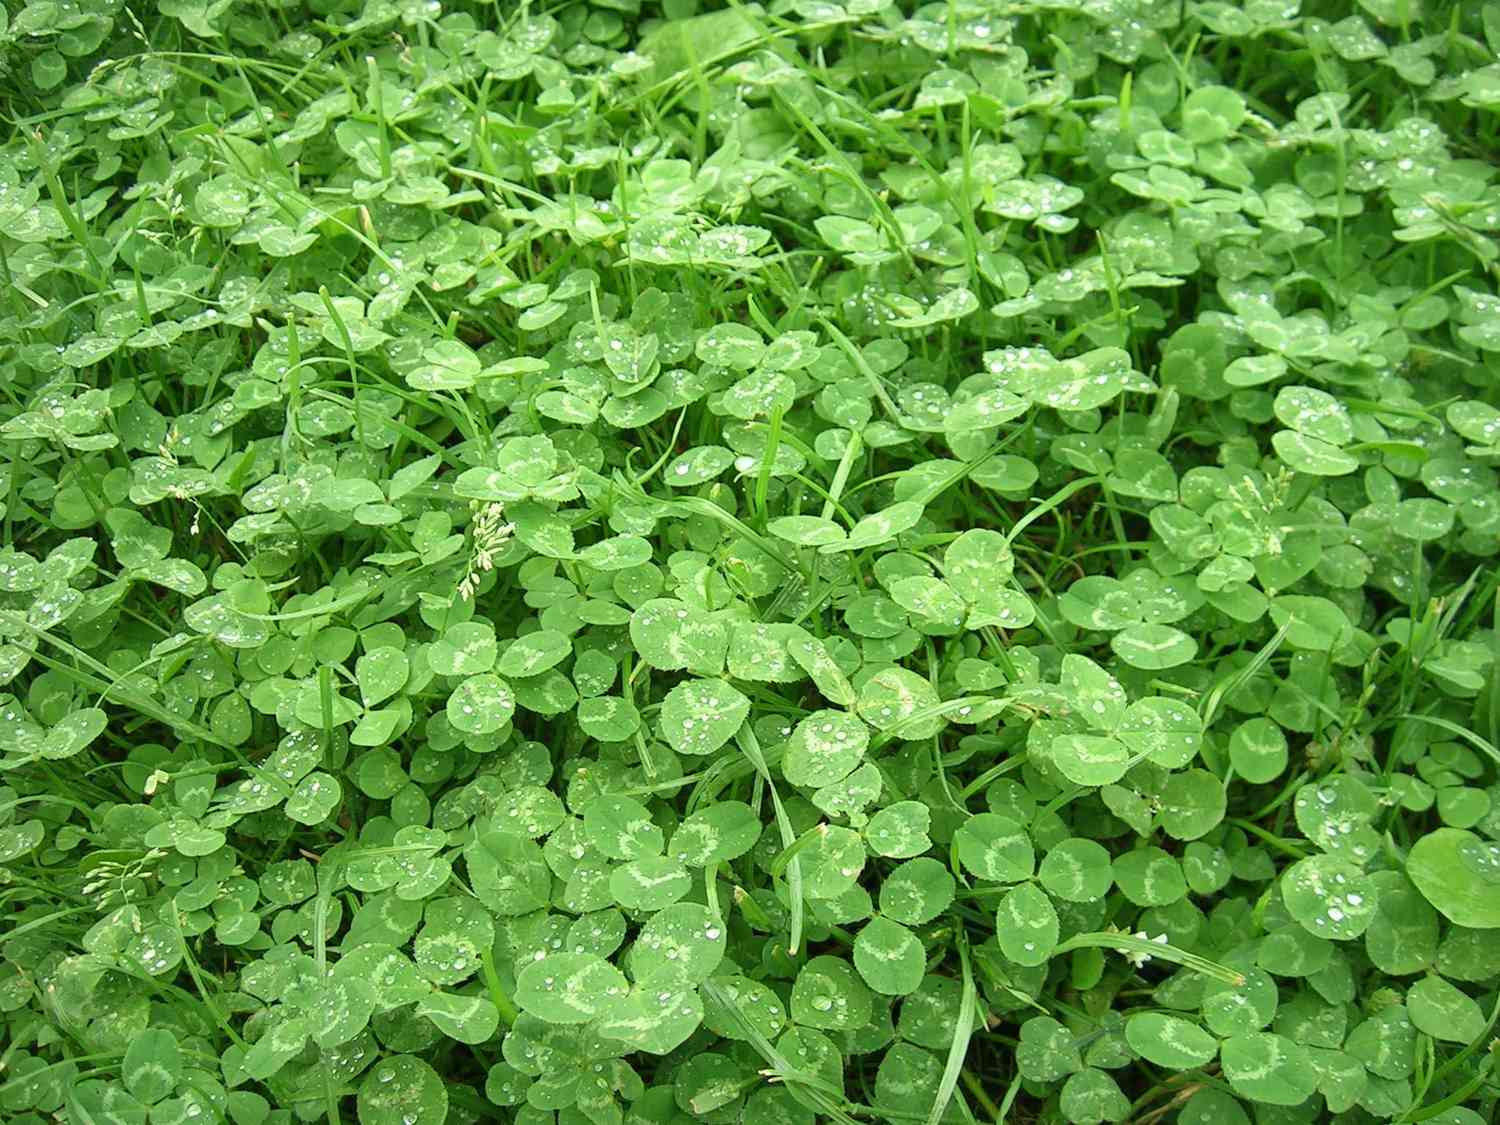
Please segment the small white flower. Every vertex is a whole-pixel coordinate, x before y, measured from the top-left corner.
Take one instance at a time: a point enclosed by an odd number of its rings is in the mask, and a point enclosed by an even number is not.
[[[504,507],[499,501],[476,507],[476,514],[471,527],[471,553],[466,575],[459,584],[458,592],[460,599],[469,600],[476,594],[481,575],[493,569],[495,554],[507,543],[514,531],[514,525],[503,521]]]
[[[1152,959],[1151,954],[1142,952],[1130,951],[1124,951],[1122,956],[1136,968],[1141,968]],[[1133,935],[1139,939],[1162,945],[1168,944],[1169,940],[1165,933],[1152,937],[1143,931],[1138,931]]]

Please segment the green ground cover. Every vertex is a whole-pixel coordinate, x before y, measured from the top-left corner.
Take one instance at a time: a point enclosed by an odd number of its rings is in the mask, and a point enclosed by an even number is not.
[[[0,1115],[11,1125],[469,1125],[1156,1123],[1163,1125],[1482,1125],[1495,1119],[1500,970],[1500,5],[1472,0],[985,0],[772,0],[764,5],[629,0],[7,0],[0,27],[0,827]]]

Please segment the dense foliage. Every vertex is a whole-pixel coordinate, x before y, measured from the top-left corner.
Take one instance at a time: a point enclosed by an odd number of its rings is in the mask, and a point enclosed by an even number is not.
[[[769,0],[763,5],[641,0],[11,0],[1,14],[0,272],[0,951],[0,1111],[11,1125],[289,1125],[947,1122],[1482,1125],[1497,1112],[1491,1041],[1500,1009],[1500,139],[1500,5],[1479,0]]]

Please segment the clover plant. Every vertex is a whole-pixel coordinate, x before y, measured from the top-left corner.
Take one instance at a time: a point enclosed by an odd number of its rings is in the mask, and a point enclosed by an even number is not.
[[[1480,0],[576,0],[491,4],[470,0],[14,0],[0,10],[0,599],[0,1116],[13,1125],[466,1125],[1154,1123],[1483,1125],[1500,1113],[1500,178],[1500,6]]]

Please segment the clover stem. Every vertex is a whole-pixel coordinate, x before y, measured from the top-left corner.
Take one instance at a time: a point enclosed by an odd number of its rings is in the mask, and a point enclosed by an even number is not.
[[[961,1072],[960,1077],[965,1086],[988,1115],[997,1122],[1003,1120],[1001,1109],[989,1096],[984,1089],[981,1081],[970,1070],[966,1069]]]
[[[481,953],[482,971],[486,987],[492,1002],[498,1010],[502,1023],[509,1028],[514,1024],[520,1012],[504,988],[496,969],[492,948],[482,948]]]

